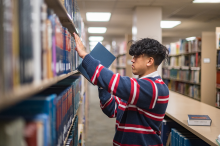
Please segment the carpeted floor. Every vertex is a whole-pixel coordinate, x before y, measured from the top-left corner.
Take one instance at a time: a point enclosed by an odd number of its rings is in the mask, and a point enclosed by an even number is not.
[[[105,115],[102,111],[100,107],[100,101],[98,95],[98,91],[97,87],[90,84],[88,87],[89,87],[89,110],[89,121],[88,136],[86,142],[86,146],[110,146],[114,145],[112,143],[115,131],[115,118],[110,118]]]

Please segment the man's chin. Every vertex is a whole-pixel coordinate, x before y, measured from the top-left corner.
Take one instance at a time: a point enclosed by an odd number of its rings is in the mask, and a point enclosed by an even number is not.
[[[140,75],[138,73],[133,71],[132,73],[135,75]]]

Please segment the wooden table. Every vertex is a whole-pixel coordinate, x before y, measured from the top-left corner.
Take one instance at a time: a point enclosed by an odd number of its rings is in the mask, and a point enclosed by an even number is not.
[[[217,136],[220,135],[220,110],[216,108],[201,102],[191,99],[190,98],[172,91],[170,91],[170,97],[168,105],[166,112],[166,115],[172,119],[191,132],[212,146],[218,146],[217,142],[216,141]],[[188,126],[187,119],[188,121],[188,114],[199,115],[207,115],[212,119],[212,123],[211,126]]]

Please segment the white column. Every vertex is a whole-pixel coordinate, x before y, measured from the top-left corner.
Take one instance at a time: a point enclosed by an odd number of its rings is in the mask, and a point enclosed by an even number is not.
[[[162,9],[159,7],[136,7],[134,11],[133,19],[132,34],[132,38],[133,40],[137,40],[142,38],[146,38],[146,37],[154,39],[162,43],[162,30],[160,26],[160,23],[162,19]],[[158,68],[158,72],[162,77],[162,66],[161,64]]]

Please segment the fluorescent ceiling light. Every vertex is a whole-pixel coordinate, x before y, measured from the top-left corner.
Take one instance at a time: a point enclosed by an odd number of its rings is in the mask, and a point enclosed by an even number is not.
[[[89,33],[105,33],[107,29],[106,27],[89,27],[88,30]]]
[[[101,21],[106,22],[110,20],[111,14],[112,13],[106,12],[88,12],[87,11],[86,16],[87,21]]]
[[[100,36],[90,36],[89,39],[89,41],[97,41],[95,42],[99,41],[97,42],[103,41],[104,37]]]
[[[98,41],[94,41],[96,42],[89,42],[89,45],[93,46],[97,45]],[[100,42],[101,44],[103,43],[101,42]]]
[[[182,21],[161,21],[161,28],[172,28],[182,23],[180,22]]]
[[[220,3],[220,0],[194,0],[193,3]]]
[[[187,41],[191,41],[196,39],[196,37],[190,37],[186,38]]]

